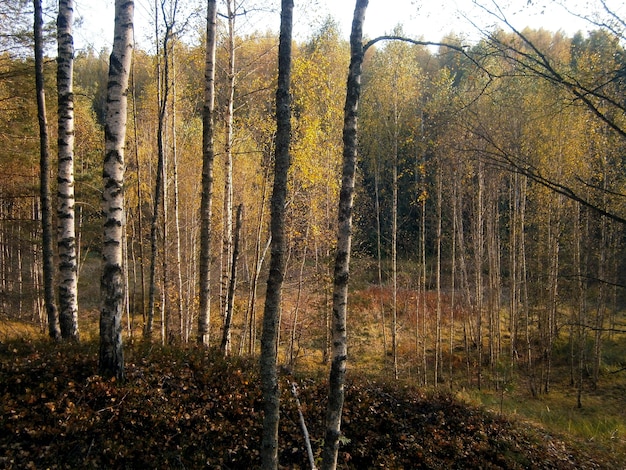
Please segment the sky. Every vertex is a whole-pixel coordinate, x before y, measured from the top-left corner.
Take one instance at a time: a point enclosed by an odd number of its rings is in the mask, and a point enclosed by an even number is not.
[[[400,23],[407,36],[437,42],[448,33],[453,32],[472,40],[480,37],[480,30],[489,30],[500,24],[493,16],[486,13],[486,9],[496,11],[494,0],[370,0],[366,15],[364,34],[371,38],[389,33]],[[554,0],[498,0],[497,4],[511,24],[518,29],[528,26],[573,34],[579,30],[585,31],[590,28],[589,23],[570,14]],[[83,18],[82,26],[75,28],[76,49],[82,49],[89,45],[98,51],[103,47],[110,47],[113,35],[114,0],[75,0],[76,16]],[[330,15],[338,21],[345,37],[349,36],[355,0],[295,0],[294,19],[294,30],[297,39],[304,40]],[[135,0],[136,39],[140,48],[150,50],[152,31],[151,22],[154,0]],[[278,29],[279,13],[267,14],[253,26],[259,30]],[[570,9],[577,12],[593,13],[585,9],[587,4],[599,4],[598,0],[587,1],[577,0],[560,0]],[[626,7],[621,0],[606,0],[619,12],[626,14]],[[185,0],[186,5],[204,5],[204,0]],[[273,4],[278,8],[280,1],[274,0]]]

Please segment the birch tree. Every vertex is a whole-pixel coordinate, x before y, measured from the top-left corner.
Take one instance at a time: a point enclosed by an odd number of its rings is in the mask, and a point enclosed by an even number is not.
[[[73,84],[74,55],[73,32],[73,20],[74,4],[73,0],[60,0],[57,21],[58,50],[57,69],[58,109],[58,201],[57,212],[58,220],[59,288],[59,315],[62,338],[79,340],[77,291],[78,277],[75,218],[74,173],[74,107]]]
[[[56,340],[60,339],[61,333],[59,322],[59,315],[54,293],[54,259],[50,186],[50,163],[49,138],[46,112],[43,61],[43,17],[41,0],[34,0],[34,40],[35,62],[35,73],[38,113],[40,145],[40,190],[42,233],[43,280],[44,286],[44,301],[47,314],[49,336]]]
[[[277,351],[279,316],[286,258],[285,219],[285,205],[287,197],[287,178],[290,165],[291,107],[290,89],[292,49],[293,0],[282,0],[278,60],[278,85],[276,95],[276,116],[277,128],[275,142],[274,182],[271,200],[271,217],[270,221],[271,239],[271,254],[264,313],[261,346],[260,371],[264,406],[263,433],[261,447],[262,469],[276,469],[278,465],[278,441],[279,401],[280,393],[277,376]]]
[[[228,62],[226,68],[226,101],[224,115],[225,134],[224,155],[224,189],[223,218],[221,265],[221,279],[220,290],[222,317],[226,319],[229,301],[228,297],[229,293],[228,287],[230,282],[229,278],[231,269],[231,262],[233,246],[233,143],[234,121],[234,104],[236,81],[236,63],[235,24],[238,6],[234,0],[227,0],[227,46]]]
[[[203,125],[202,148],[203,155],[201,204],[200,211],[201,230],[200,237],[199,278],[199,289],[200,305],[198,319],[198,342],[208,347],[210,328],[210,304],[211,232],[212,228],[211,224],[213,189],[214,141],[215,87],[216,34],[217,30],[217,0],[208,0],[207,7],[207,22],[206,29],[207,43],[205,61],[205,80],[203,114]]]
[[[350,62],[344,111],[342,183],[340,193],[338,219],[338,234],[334,273],[332,328],[332,349],[328,403],[326,413],[326,429],[321,469],[335,469],[337,465],[338,449],[341,430],[341,420],[344,398],[344,390],[347,353],[346,316],[352,230],[352,215],[357,154],[357,128],[358,118],[357,114],[361,88],[361,79],[364,48],[362,41],[363,27],[368,0],[357,0],[355,8],[350,39],[351,58]]]
[[[127,94],[133,48],[133,30],[134,2],[130,0],[115,0],[115,20],[113,46],[110,58],[107,91],[107,103],[105,127],[105,151],[103,173],[103,210],[105,217],[102,252],[103,260],[101,288],[100,340],[99,363],[100,373],[105,376],[113,376],[119,379],[124,379],[124,364],[121,329],[121,323],[124,306],[123,226],[125,221],[123,184],[125,167],[124,160],[127,113]]]

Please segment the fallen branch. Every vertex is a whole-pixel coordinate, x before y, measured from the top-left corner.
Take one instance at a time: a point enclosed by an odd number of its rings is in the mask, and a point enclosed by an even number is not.
[[[297,394],[297,391],[295,383],[291,383],[291,390],[296,402],[297,407],[300,420],[300,423],[305,440],[305,443],[310,464],[312,470],[316,470],[310,439],[301,407]]]

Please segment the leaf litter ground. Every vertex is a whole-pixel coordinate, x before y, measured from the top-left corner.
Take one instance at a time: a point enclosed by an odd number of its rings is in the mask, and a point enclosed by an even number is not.
[[[259,469],[262,402],[255,362],[236,359],[225,361],[217,353],[193,348],[183,349],[146,346],[127,347],[127,380],[123,384],[93,374],[97,369],[97,344],[53,345],[44,341],[19,340],[0,345],[0,394],[2,406],[0,421],[0,468],[12,469],[67,468],[180,468]],[[548,434],[544,431],[511,421],[460,402],[446,394],[426,395],[414,390],[352,378],[346,388],[342,445],[340,449],[339,468],[508,469],[583,469],[620,468],[608,455],[593,455],[583,447]],[[294,377],[282,377],[280,460],[282,468],[309,468],[296,406],[286,382]],[[323,443],[327,382],[309,379],[296,380],[300,400],[317,456]]]

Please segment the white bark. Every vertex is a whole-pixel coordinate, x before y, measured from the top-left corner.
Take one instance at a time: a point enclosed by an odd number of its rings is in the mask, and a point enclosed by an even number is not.
[[[338,450],[341,431],[341,420],[344,398],[344,391],[347,356],[347,344],[346,317],[352,229],[352,214],[357,155],[357,130],[358,118],[357,113],[360,96],[362,67],[364,52],[362,41],[363,24],[369,0],[357,0],[354,12],[350,42],[351,46],[351,59],[347,83],[346,101],[344,111],[342,184],[340,194],[338,217],[338,228],[337,251],[335,260],[332,322],[332,349],[328,404],[326,414],[326,430],[321,469],[335,469],[337,465]]]
[[[62,338],[79,340],[77,291],[78,287],[77,248],[76,243],[74,178],[74,118],[73,73],[74,51],[72,29],[74,4],[73,0],[60,0],[57,22],[58,50],[57,69],[58,104],[58,204],[57,208],[58,230],[59,275],[58,279],[59,295],[59,314]]]
[[[202,187],[200,217],[201,221],[199,266],[199,288],[200,306],[198,318],[198,342],[206,346],[209,344],[210,324],[210,279],[211,257],[210,253],[211,237],[211,224],[213,189],[214,137],[215,87],[215,69],[217,18],[217,0],[209,0],[207,8],[207,46],[205,64],[205,81],[203,119],[203,154]]]
[[[105,127],[105,152],[103,172],[103,211],[105,215],[104,232],[102,252],[103,256],[103,267],[101,283],[100,347],[99,362],[100,374],[107,376],[114,376],[120,379],[124,379],[124,362],[122,344],[121,323],[124,306],[123,239],[123,228],[125,221],[123,188],[125,164],[124,160],[127,113],[127,103],[128,85],[133,48],[133,28],[134,2],[130,0],[115,0],[115,21],[113,47],[110,59],[107,94],[107,105]]]

